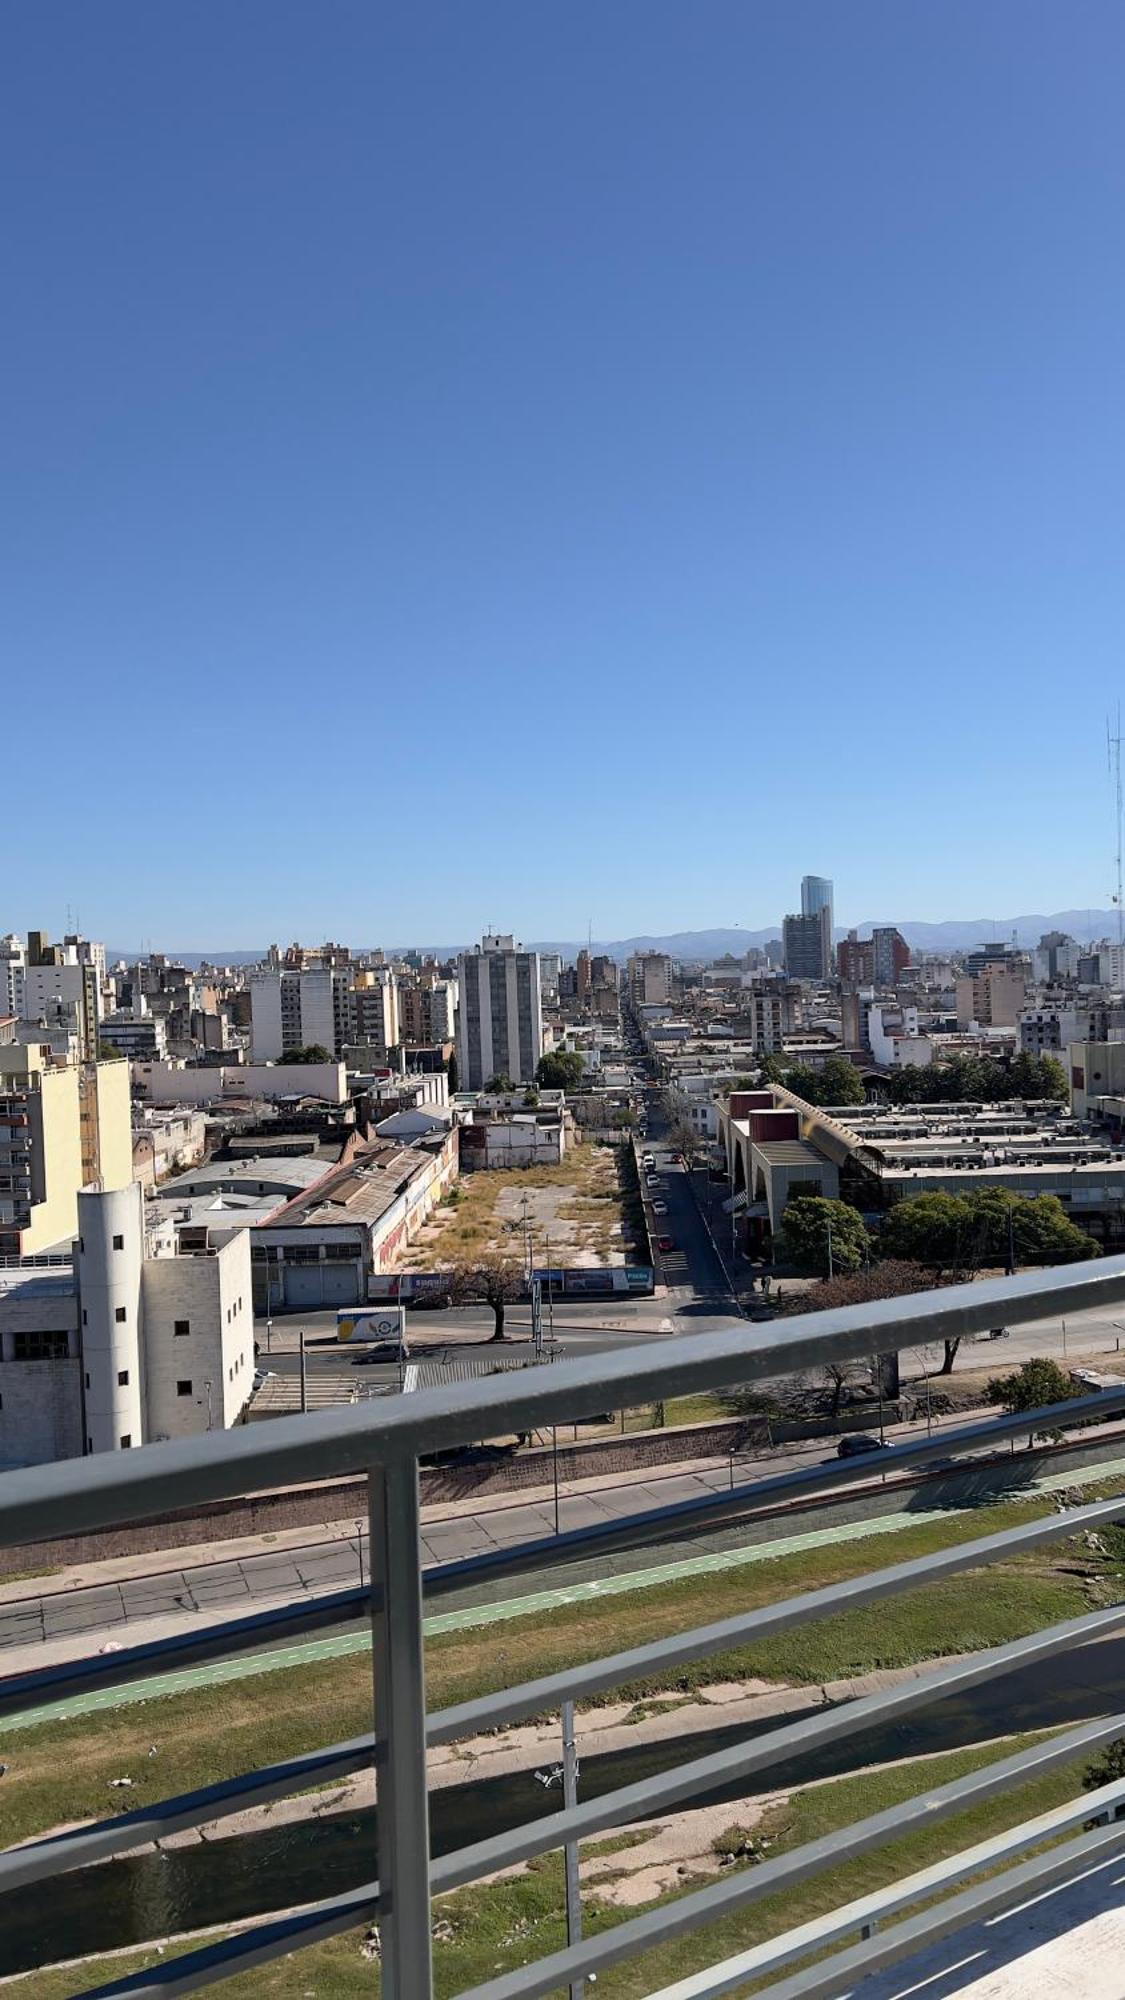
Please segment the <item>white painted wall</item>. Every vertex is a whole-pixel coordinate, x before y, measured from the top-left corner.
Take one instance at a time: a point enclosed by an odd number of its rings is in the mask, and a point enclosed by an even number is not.
[[[84,1192],[78,1193],[78,1263],[81,1303],[82,1364],[85,1381],[85,1422],[87,1449],[94,1452],[139,1447],[144,1441],[144,1396],[142,1349],[143,1194],[136,1182],[110,1193]]]
[[[231,1426],[249,1397],[253,1375],[253,1318],[249,1232],[241,1228],[213,1253],[154,1258],[144,1268],[144,1330],[148,1441],[195,1435]]]

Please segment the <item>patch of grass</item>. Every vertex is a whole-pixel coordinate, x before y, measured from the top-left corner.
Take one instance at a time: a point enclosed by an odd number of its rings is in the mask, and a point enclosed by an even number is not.
[[[613,2000],[641,2000],[655,1988],[787,1930],[1072,1798],[1080,1790],[1082,1765],[1078,1762],[881,1847],[737,1912],[705,1929],[663,1942],[658,1949],[600,1974],[597,1988]],[[435,1990],[440,2000],[556,1949],[565,1942],[562,1857],[548,1854],[511,1879],[458,1891],[436,1903]],[[1028,1735],[1002,1744],[957,1751],[816,1786],[794,1795],[765,1830],[771,1838],[771,1856],[833,1833],[852,1822],[983,1767],[1040,1739]],[[233,2000],[305,2000],[305,1996],[336,2000],[367,2000],[379,1990],[378,1967],[360,1956],[361,1931],[354,1931],[279,1961],[233,1976],[222,1988]],[[152,1951],[103,1959],[65,1972],[36,1974],[10,1988],[14,1996],[34,1993],[36,2000],[66,2000],[104,1981],[159,1962]],[[586,1935],[613,1928],[633,1913],[607,1904],[588,1892],[583,1900]],[[609,1853],[637,1843],[645,1835],[631,1833],[589,1843],[583,1851]],[[163,1962],[199,1945],[197,1940],[169,1948]],[[753,1855],[738,1854],[733,1864],[753,1865]]]

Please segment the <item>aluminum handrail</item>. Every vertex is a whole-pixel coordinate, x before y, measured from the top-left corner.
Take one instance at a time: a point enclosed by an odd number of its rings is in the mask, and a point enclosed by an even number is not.
[[[63,1702],[90,1688],[111,1689],[162,1671],[258,1651],[271,1642],[281,1642],[361,1618],[369,1611],[369,1593],[363,1586],[353,1586],[257,1611],[183,1634],[173,1634],[107,1655],[98,1655],[6,1677],[0,1682],[0,1717],[16,1716],[23,1708]],[[862,1459],[836,1459],[655,1508],[427,1567],[423,1573],[423,1597],[437,1598],[471,1584],[515,1574],[594,1549],[618,1550],[652,1541],[654,1533],[753,1518],[757,1506],[776,1497],[795,1498],[871,1481],[871,1465]],[[950,1452],[984,1448],[1043,1429],[1101,1417],[1125,1407],[1125,1386],[1032,1411],[985,1421],[895,1445],[895,1470],[948,1457]]]
[[[377,1867],[366,1887],[118,1982],[104,1993],[189,1991],[378,1914],[386,2000],[427,2000],[432,1991],[431,1897],[566,1843],[669,1809],[933,1702],[1122,1630],[1125,1602],[938,1666],[862,1698],[801,1716],[720,1753],[707,1754],[431,1859],[428,1824],[426,1746],[690,1658],[792,1626],[1122,1517],[1125,1494],[796,1597],[764,1610],[547,1676],[426,1717],[418,1457],[442,1446],[692,1388],[714,1387],[963,1334],[1009,1317],[1041,1318],[1125,1299],[1125,1258],[799,1318],[762,1332],[746,1324],[662,1343],[657,1355],[604,1354],[521,1375],[260,1426],[251,1430],[10,1475],[0,1483],[0,1541],[64,1533],[79,1510],[85,1525],[122,1522],[215,1498],[358,1468],[366,1474],[370,1499],[370,1610],[374,1669],[374,1732],[195,1794],[9,1853],[10,1879],[38,1880],[176,1825],[187,1826],[375,1762]],[[489,2000],[529,2000],[753,1901],[769,1887],[793,1885],[842,1855],[859,1853],[1063,1763],[1125,1732],[1125,1713],[1070,1730],[752,1870],[739,1872],[488,1983]],[[1079,1398],[1059,1411],[1025,1412],[1003,1435],[1078,1415]],[[945,1457],[955,1446],[949,1435],[925,1443],[927,1457]],[[1117,1827],[1093,1840],[1099,1851],[1125,1836]],[[1094,1416],[1108,1408],[1100,1396],[1080,1399]]]
[[[547,1369],[510,1370],[483,1380],[299,1415],[149,1447],[14,1471],[0,1480],[0,1544],[46,1539],[70,1532],[78,1509],[85,1529],[134,1522],[187,1506],[393,1463],[403,1464],[513,1429],[528,1430],[591,1416],[603,1409],[777,1377],[863,1356],[965,1337],[1008,1318],[1039,1319],[1115,1305],[1125,1296],[1125,1257],[1117,1256],[770,1322],[767,1330],[741,1320],[720,1331],[667,1338],[651,1359],[635,1347],[562,1361]]]
[[[1125,1514],[1125,1494],[856,1577],[721,1621],[431,1713],[427,1719],[426,1743],[433,1748],[557,1709],[563,1699],[588,1699],[631,1680],[794,1629],[818,1619],[874,1602],[905,1588],[917,1588],[967,1570],[1116,1522]],[[374,1738],[366,1734],[192,1793],[136,1809],[113,1819],[0,1853],[0,1893],[126,1851],[141,1843],[354,1774],[372,1764]],[[1112,1607],[1033,1638],[1057,1651],[1113,1630],[1125,1616],[1125,1607]],[[963,1677],[964,1666],[985,1656],[977,1655],[910,1685],[924,1702],[949,1689],[950,1672]],[[826,1711],[816,1722],[834,1737],[862,1724],[863,1714],[853,1705]],[[1027,1664],[1029,1639],[1010,1642],[1012,1663]],[[988,1655],[988,1673],[1002,1669],[1001,1648]],[[867,1698],[885,1710],[884,1695]],[[773,1736],[758,1739],[769,1748]]]

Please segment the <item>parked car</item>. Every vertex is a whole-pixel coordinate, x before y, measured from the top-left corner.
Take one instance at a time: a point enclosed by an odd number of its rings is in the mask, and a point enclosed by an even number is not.
[[[255,1369],[251,1388],[255,1392],[261,1389],[265,1382],[270,1379],[276,1379],[276,1371],[269,1370]]]
[[[658,1237],[657,1242],[657,1246],[660,1252],[666,1254],[673,1251],[676,1246],[673,1238],[670,1235],[664,1234]]]
[[[654,1215],[666,1215],[668,1211],[667,1203],[661,1200],[653,1200],[652,1207]]]
[[[871,1434],[859,1433],[851,1433],[840,1437],[837,1446],[837,1456],[842,1459],[859,1456],[890,1449],[885,1441]]]
[[[390,1339],[376,1342],[362,1352],[353,1357],[353,1366],[362,1366],[375,1363],[396,1362],[409,1356],[409,1346],[404,1340],[401,1344],[396,1340]]]

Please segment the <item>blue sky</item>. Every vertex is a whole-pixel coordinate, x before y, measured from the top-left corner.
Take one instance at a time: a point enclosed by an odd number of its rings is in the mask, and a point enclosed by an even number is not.
[[[0,617],[9,863],[0,926],[62,928],[68,903],[95,936],[189,948],[307,937],[459,939],[489,924],[542,938],[771,922],[793,904],[802,872],[835,876],[838,920],[996,914],[1109,901],[1113,838],[1102,725],[1125,659],[1124,143],[1120,110],[1125,14],[1108,0],[918,0],[740,0],[374,5],[256,0],[196,9],[42,0],[5,21]]]

